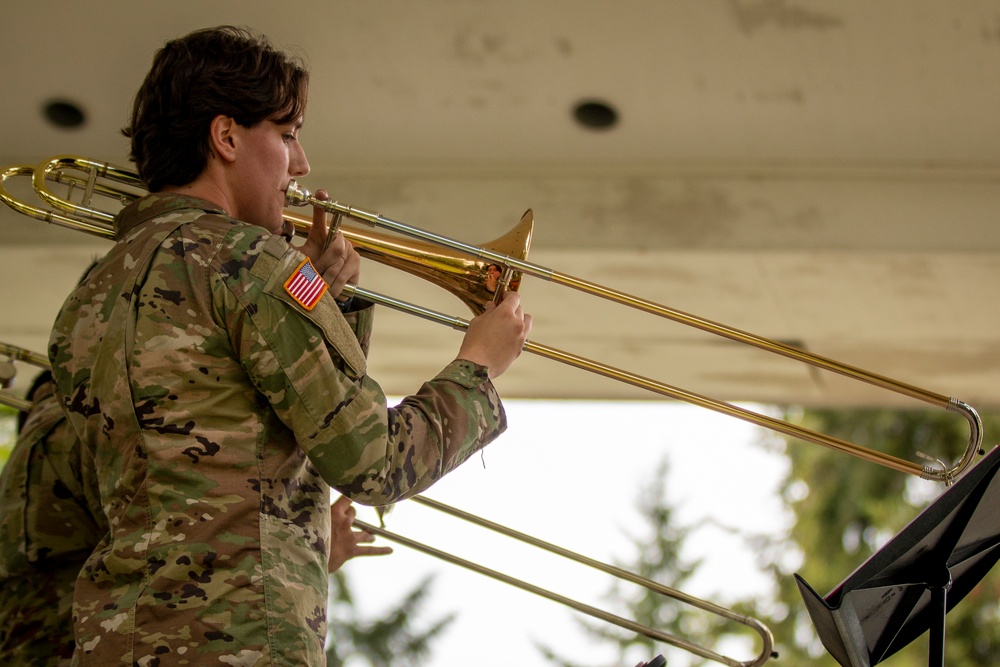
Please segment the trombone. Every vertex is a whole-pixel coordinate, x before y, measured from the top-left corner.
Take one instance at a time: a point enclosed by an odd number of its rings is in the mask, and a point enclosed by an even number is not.
[[[318,205],[333,215],[332,227],[348,219],[391,234],[381,234],[363,229],[341,228],[345,236],[363,256],[426,279],[457,296],[475,313],[481,313],[487,302],[500,298],[504,289],[517,289],[524,275],[532,276],[775,354],[921,401],[937,408],[960,413],[968,423],[969,435],[963,455],[952,467],[937,459],[933,465],[908,461],[840,439],[555,348],[528,340],[523,347],[527,352],[671,398],[725,414],[792,437],[828,447],[900,472],[949,485],[967,470],[981,450],[983,426],[977,411],[962,401],[744,331],[526,261],[534,217],[530,208],[512,230],[495,241],[475,246],[429,232],[362,209],[317,199],[293,183],[288,190],[286,202],[289,206]],[[126,204],[145,193],[140,178],[131,170],[77,156],[57,156],[35,167],[14,165],[0,175],[0,199],[14,210],[31,217],[112,239],[114,214],[91,205],[97,195]],[[344,291],[395,309],[463,331],[468,321],[351,285]],[[35,194],[49,207],[44,209],[15,199],[6,189],[6,180],[15,176],[30,176]],[[285,223],[298,234],[307,234],[312,220],[285,210]],[[489,284],[489,272],[499,268],[498,288]],[[67,189],[65,196],[55,194],[50,184],[63,184]]]
[[[726,621],[744,626],[758,635],[761,647],[759,653],[751,659],[741,660],[725,655],[676,635],[665,632],[568,597],[404,536],[357,519],[352,523],[355,527],[431,556],[545,598],[597,619],[730,667],[760,667],[775,655],[773,638],[769,628],[755,618],[747,616],[618,567],[599,561],[437,501],[419,495],[408,499],[414,502],[588,567],[717,616]],[[0,376],[13,380],[13,360],[25,361],[46,370],[50,369],[50,364],[44,356],[23,348],[0,342],[0,353],[9,359],[11,372]],[[0,402],[26,413],[31,410],[32,403],[5,390],[0,390]]]
[[[333,226],[349,219],[375,229],[341,228],[361,255],[424,278],[454,294],[476,314],[505,289],[517,289],[524,275],[529,275],[829,371],[962,414],[969,424],[970,434],[964,454],[952,468],[939,461],[936,467],[910,462],[604,364],[528,340],[524,347],[528,352],[672,398],[732,416],[784,434],[850,454],[901,472],[949,484],[970,466],[982,442],[982,423],[976,411],[963,402],[876,374],[549,269],[526,261],[534,219],[530,209],[512,230],[500,238],[480,246],[470,245],[415,228],[374,213],[333,202],[319,201],[303,189],[289,187],[287,206],[319,205],[333,215]],[[37,166],[12,166],[0,174],[0,200],[23,215],[112,239],[114,213],[93,206],[93,199],[101,198],[124,205],[144,194],[144,187],[134,171],[76,156],[58,156]],[[357,526],[429,554],[573,607],[581,612],[732,667],[758,667],[772,657],[773,641],[769,630],[759,622],[630,573],[623,573],[628,580],[754,629],[761,637],[762,651],[752,660],[741,662],[692,643],[598,610],[359,521]],[[617,569],[435,502],[419,497],[421,503],[619,577]],[[469,321],[433,311],[352,285],[348,291],[365,299],[461,330],[467,328]],[[44,202],[45,208],[18,200],[7,192],[6,181],[16,176],[30,178],[35,195]],[[312,220],[286,210],[285,223],[298,234],[308,233]],[[492,268],[499,268],[499,287],[491,286],[487,279]],[[65,195],[55,194],[53,186],[66,187]]]
[[[0,362],[0,404],[6,405],[22,412],[28,413],[32,405],[30,401],[19,397],[9,390],[16,376],[17,370],[15,362],[22,361],[43,369],[49,369],[49,363],[46,357],[30,350],[6,343],[0,342],[0,355],[6,357],[5,361]]]

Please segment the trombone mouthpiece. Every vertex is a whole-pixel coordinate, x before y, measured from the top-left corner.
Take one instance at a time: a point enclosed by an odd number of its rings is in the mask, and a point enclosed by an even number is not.
[[[312,197],[312,193],[308,190],[299,186],[295,180],[291,180],[289,183],[285,193],[285,201],[287,206],[303,206],[309,203],[309,199]]]

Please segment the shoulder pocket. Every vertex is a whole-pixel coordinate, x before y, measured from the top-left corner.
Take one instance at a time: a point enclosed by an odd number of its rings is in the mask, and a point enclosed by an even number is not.
[[[328,345],[335,349],[346,365],[350,375],[357,379],[366,373],[366,360],[356,334],[340,312],[333,297],[325,291],[325,284],[320,288],[324,292],[313,303],[307,294],[296,293],[290,282],[301,276],[303,265],[311,266],[300,252],[289,246],[279,237],[271,237],[280,240],[285,249],[280,258],[274,256],[277,244],[268,243],[253,267],[252,273],[264,280],[264,292],[284,303],[299,316],[308,320],[320,329]],[[323,281],[322,276],[316,276],[315,280]]]

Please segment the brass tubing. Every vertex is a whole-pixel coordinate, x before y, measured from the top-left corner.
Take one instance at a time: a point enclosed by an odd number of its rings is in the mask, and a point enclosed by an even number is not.
[[[599,561],[464,511],[421,496],[415,496],[410,500],[524,543],[640,586],[649,590],[748,627],[759,635],[762,649],[754,659],[742,661],[723,655],[678,636],[663,632],[556,593],[436,548],[356,519],[354,526],[445,561],[551,600],[598,619],[731,667],[760,667],[773,656],[773,638],[769,629],[756,619],[733,611],[628,571]]]
[[[19,213],[45,222],[83,231],[103,237],[112,238],[112,231],[104,226],[97,225],[50,210],[43,209],[23,202],[10,194],[6,187],[6,181],[10,178],[17,176],[33,176],[34,170],[31,166],[20,165],[7,168],[0,175],[0,201]]]
[[[117,167],[109,163],[96,161],[77,156],[59,156],[44,163],[33,171],[33,186],[39,197],[49,205],[76,213],[92,220],[111,223],[114,219],[114,214],[91,207],[92,196],[95,191],[105,196],[116,196],[124,204],[145,192],[144,187],[137,174],[129,170]],[[52,192],[47,184],[49,180],[82,186],[84,190],[83,197],[84,205],[72,205],[67,198],[61,197]],[[104,178],[116,183],[130,187],[133,191],[123,190],[106,187],[95,188],[96,178]],[[88,177],[71,179],[65,177],[65,169],[76,169],[84,172]]]
[[[570,288],[745,344],[778,354],[921,400],[946,409],[951,398],[935,393],[793,347],[668,307],[654,302],[522,260],[502,255],[387,218],[382,215],[335,202],[323,201],[310,196],[306,190],[306,197],[289,202],[293,205],[314,205],[377,228],[383,228],[509,266],[527,274]]]
[[[794,347],[643,299],[564,274],[557,273],[546,269],[546,273],[552,282],[652,314],[738,342],[746,344],[889,390],[926,402],[941,408],[947,408],[951,398],[936,393]]]
[[[13,361],[23,361],[44,369],[49,369],[50,365],[47,357],[38,353],[10,344],[0,342],[0,353]]]
[[[46,370],[50,369],[50,364],[48,358],[30,350],[6,343],[0,342],[0,354],[12,362],[22,361]],[[6,390],[0,390],[0,403],[26,413],[31,410],[32,402],[18,397]]]
[[[791,436],[859,457],[865,460],[883,465],[897,471],[922,477],[936,472],[926,466],[862,447],[843,440],[785,422],[686,390],[547,346],[527,341],[524,347],[525,351],[650,391],[737,418]]]
[[[528,343],[524,349],[533,353],[658,393],[714,410],[799,438],[859,456],[871,462],[880,463],[898,471],[950,484],[972,464],[981,444],[982,434],[980,417],[968,405],[958,400],[793,347],[693,315],[519,259],[505,256],[387,218],[377,213],[334,202],[316,199],[308,191],[296,187],[294,183],[289,187],[288,204],[297,206],[312,205],[366,224],[410,236],[514,268],[524,274],[536,277],[738,342],[742,343],[922,401],[939,408],[962,412],[971,428],[965,452],[953,467],[940,469],[905,461],[832,437],[766,417],[705,397],[545,346]]]
[[[679,388],[596,361],[528,340],[524,343],[524,351],[665,396],[718,412],[794,437],[857,456],[865,460],[882,465],[894,470],[928,479],[938,479],[944,472],[926,466],[862,447],[853,443],[763,415],[740,407]],[[460,330],[468,329],[468,321],[359,287],[348,285],[350,293],[406,313]],[[979,428],[975,440],[981,439]]]
[[[32,402],[20,398],[6,391],[0,391],[0,404],[4,404],[21,412],[29,412],[32,406]]]

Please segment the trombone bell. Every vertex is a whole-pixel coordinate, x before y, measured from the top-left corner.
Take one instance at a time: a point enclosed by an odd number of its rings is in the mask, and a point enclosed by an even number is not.
[[[385,234],[378,234],[362,229],[341,227],[340,231],[350,241],[361,256],[429,281],[453,294],[475,314],[482,313],[489,302],[497,302],[506,290],[518,291],[523,272],[511,270],[505,271],[506,266],[478,257],[472,257],[431,242],[398,238]],[[522,260],[527,259],[533,228],[533,212],[529,209],[512,229],[497,239],[478,246],[492,253]],[[284,217],[299,233],[307,234],[312,222],[309,218],[285,210]],[[335,213],[333,224],[337,224],[339,213]]]

